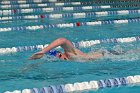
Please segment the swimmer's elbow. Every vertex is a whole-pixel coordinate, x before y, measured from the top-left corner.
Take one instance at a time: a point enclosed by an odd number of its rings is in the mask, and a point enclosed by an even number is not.
[[[60,43],[61,42],[62,45],[68,42],[69,41],[65,38],[60,38],[58,39]]]
[[[66,42],[68,40],[65,38],[58,38],[58,40],[60,40],[62,42]]]

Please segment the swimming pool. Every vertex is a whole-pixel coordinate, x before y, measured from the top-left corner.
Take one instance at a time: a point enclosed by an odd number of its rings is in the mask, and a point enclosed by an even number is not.
[[[112,7],[112,5],[106,0],[108,3],[106,4],[104,0],[104,2],[95,4],[96,8],[95,10],[88,6],[94,6],[95,1],[90,4],[86,5],[88,3],[78,3],[71,5],[72,0],[64,6],[67,7],[74,7],[69,9],[63,6],[59,9],[66,9],[70,11],[52,11],[48,13],[41,11],[40,14],[36,12],[42,10],[42,7],[38,8],[41,10],[37,10],[37,6],[43,6],[38,4],[42,4],[41,0],[26,0],[26,2],[30,7],[34,6],[29,4],[31,1],[36,3],[33,8],[34,12],[29,13],[13,14],[9,14],[2,11],[8,9],[3,9],[0,13],[1,18],[0,33],[0,71],[0,93],[4,93],[5,91],[9,91],[29,89],[42,89],[43,87],[47,87],[51,85],[58,85],[73,84],[77,82],[88,82],[93,80],[98,81],[103,80],[107,80],[113,78],[119,78],[131,76],[138,75],[140,74],[139,62],[140,58],[140,45],[139,36],[140,32],[139,21],[140,23],[139,14],[139,6],[135,7],[131,2],[131,6],[121,7],[124,3],[125,6],[129,3],[127,2],[119,3],[121,8]],[[33,49],[29,49],[22,46],[28,46],[43,45],[47,44],[60,37],[64,37],[70,40],[84,52],[97,51],[114,50],[119,52],[126,51],[127,53],[120,55],[107,55],[102,58],[95,60],[82,62],[78,60],[74,61],[66,61],[60,60],[48,55],[39,60],[31,61],[27,58],[37,51],[36,47],[29,47]],[[134,84],[127,85],[123,84],[123,85],[117,87],[113,87],[109,86],[105,88],[101,88],[101,84],[98,90],[93,89],[78,91],[75,92],[92,93],[109,93],[107,92],[116,93],[121,93],[128,92],[126,93],[139,92],[140,90],[138,84]],[[25,1],[21,2],[15,0],[9,5],[14,6],[13,3],[17,7],[18,5],[22,6]],[[64,17],[58,17],[48,18],[46,15],[50,15],[53,14],[62,14]],[[63,5],[63,3],[52,3],[46,8],[53,7],[59,7],[57,5]],[[102,5],[111,6],[107,9],[100,9]],[[90,45],[92,40],[97,40],[94,45]],[[39,17],[35,19],[31,19],[35,15]],[[82,43],[86,41],[91,41],[88,44]],[[86,15],[77,13],[85,12]],[[14,48],[22,50],[19,52]],[[11,93],[22,93],[17,91]],[[26,17],[27,19],[24,17],[32,15],[31,17]],[[32,93],[41,93],[36,91]],[[12,20],[8,19],[13,16]],[[139,1],[137,0],[134,1],[139,3]],[[44,16],[45,15],[45,19],[40,15]],[[21,92],[24,93],[29,93],[31,92]],[[79,10],[81,9],[88,9],[86,10]],[[4,6],[6,4],[0,4]],[[76,8],[78,10],[72,10]],[[108,12],[110,11],[116,11],[114,12]],[[126,37],[128,39],[122,39]],[[83,4],[79,6],[78,4]],[[62,50],[58,48],[57,50]],[[99,44],[98,39],[100,42]]]

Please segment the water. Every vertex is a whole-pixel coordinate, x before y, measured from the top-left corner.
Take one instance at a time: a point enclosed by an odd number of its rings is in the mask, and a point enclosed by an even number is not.
[[[132,43],[126,43],[118,44],[114,43],[106,44],[101,44],[93,46],[89,48],[83,48],[79,49],[85,52],[98,51],[111,49],[118,52],[123,51],[128,52],[121,55],[113,55],[109,54],[101,58],[96,60],[83,62],[75,61],[66,61],[47,56],[45,56],[41,59],[33,61],[27,60],[31,55],[37,51],[29,51],[12,54],[0,55],[0,84],[1,87],[0,92],[1,93],[8,90],[11,91],[18,89],[35,88],[41,88],[45,86],[71,83],[87,81],[95,80],[106,79],[117,77],[125,77],[131,75],[135,75],[140,74],[140,67],[139,69],[140,61],[140,42],[134,42]],[[47,44],[60,37],[64,37],[68,39],[73,42],[78,42],[84,40],[109,39],[107,38],[119,38],[137,36],[140,34],[140,30],[139,23],[130,23],[132,24],[111,25],[91,26],[87,26],[71,28],[58,28],[48,29],[33,31],[21,31],[1,32],[0,37],[0,47],[11,47],[26,46],[42,44]],[[128,92],[126,93],[140,92],[139,85],[136,86],[124,86],[112,88],[108,88],[102,89],[95,91],[89,90],[91,91],[83,91],[83,93],[103,93],[101,92],[107,93],[111,92],[112,93],[121,93]],[[55,23],[76,22],[98,20],[95,18],[75,19],[69,18],[68,19],[58,20],[52,20],[48,21],[48,24]],[[8,23],[4,25],[0,25],[1,27],[5,27],[21,25],[46,24],[39,22],[38,23],[22,21],[23,22],[16,22]],[[122,18],[119,16],[115,16],[117,17],[112,17],[113,19],[118,18]],[[130,17],[129,15],[124,17]],[[99,17],[102,19],[104,17]]]

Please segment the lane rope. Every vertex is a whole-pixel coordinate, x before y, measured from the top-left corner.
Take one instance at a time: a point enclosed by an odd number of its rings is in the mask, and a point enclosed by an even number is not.
[[[94,5],[88,6],[90,5],[86,6],[82,6],[70,7],[72,6],[66,7],[60,7],[62,6],[58,7],[52,7],[44,8],[46,7],[38,8],[31,8],[21,9],[17,9],[16,7],[12,9],[1,9],[0,11],[0,15],[3,16],[10,15],[14,15],[28,13],[45,13],[56,12],[60,11],[58,12],[63,11],[74,11],[89,10],[93,10],[104,9],[108,9],[113,8],[111,9],[118,8],[127,8],[127,9],[131,7],[132,9],[132,7],[139,8],[140,6],[140,4],[133,4],[129,5],[111,5],[113,6],[109,5],[104,5],[98,6]],[[8,6],[3,6],[6,7],[10,7]],[[27,6],[25,5],[24,5],[22,6]],[[43,6],[46,4],[42,5]]]
[[[49,2],[46,0],[24,0],[26,1],[18,0],[14,0],[10,1],[1,1],[0,4],[3,5],[14,5],[27,4],[31,4],[35,3],[33,4],[47,3],[49,4],[47,5],[50,6],[50,5],[55,6],[59,6],[70,5],[68,4],[72,5],[76,5],[91,4],[110,4],[123,3],[127,3],[134,2],[132,3],[136,2],[140,2],[140,0],[122,0],[112,1],[114,0],[108,1],[106,0],[102,1],[98,1],[100,0],[96,1],[84,2],[79,2],[81,3],[77,2],[63,1],[62,3],[62,1],[54,3],[48,3]]]
[[[55,14],[44,14],[38,15],[40,14],[36,15],[32,15],[18,16],[12,16],[0,17],[0,21],[14,21],[18,20],[16,21],[21,20],[31,20],[29,19],[33,20],[34,18],[34,20],[45,19],[43,18],[49,19],[53,19],[68,18],[85,18],[94,17],[107,16],[122,15],[129,15],[136,14],[140,14],[140,10],[139,9],[137,10],[125,10],[111,11],[94,12],[86,12],[72,13]],[[85,8],[88,9],[88,8],[89,7]]]
[[[68,83],[68,84],[53,85],[47,86],[49,87],[37,88],[29,89],[17,90],[11,91],[13,92],[7,91],[3,93],[59,93],[74,92],[78,91],[91,90],[96,90],[106,88],[118,87],[121,86],[132,85],[140,83],[140,75],[136,75],[134,76],[130,76],[118,78],[114,78],[101,80],[96,81],[94,80],[88,82],[84,81],[86,82],[76,82],[73,84]]]
[[[23,31],[27,30],[31,31],[34,30],[32,31],[37,30],[43,29],[54,28],[70,28],[82,26],[98,26],[110,24],[125,24],[132,23],[136,23],[140,22],[140,18],[131,18],[131,19],[113,20],[98,21],[87,22],[83,22],[69,23],[54,24],[46,25],[47,24],[41,25],[27,26],[14,27],[0,28],[0,32],[16,31]]]
[[[133,42],[140,41],[140,36],[136,36],[138,37],[134,37],[120,38],[115,38],[107,39],[97,40],[83,41],[78,42],[74,43],[73,41],[73,45],[77,48],[87,48],[97,44],[108,43],[124,43]],[[43,48],[48,46],[48,44],[44,44],[46,45],[41,45],[27,46],[23,46],[8,48],[0,48],[0,54],[9,54],[14,53],[27,51],[31,51],[42,50]],[[56,50],[51,50],[50,53],[51,53]],[[47,53],[50,55],[52,54]],[[59,48],[61,47],[56,47]]]
[[[42,8],[35,8],[21,9],[14,9],[4,10],[0,10],[0,15],[6,16],[7,15],[23,14],[26,13],[47,13],[51,12],[66,11],[73,11],[88,10],[93,10],[102,9],[106,9],[111,8],[110,5],[104,5],[98,6],[92,5],[94,6],[83,6],[69,7],[56,7]]]

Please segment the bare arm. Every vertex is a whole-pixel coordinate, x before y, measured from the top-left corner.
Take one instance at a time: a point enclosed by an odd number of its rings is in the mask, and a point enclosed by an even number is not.
[[[85,58],[92,60],[103,57],[103,54],[98,52],[93,52],[95,53],[90,53],[85,55]]]
[[[74,48],[73,44],[68,40],[64,38],[59,38],[55,40],[50,44],[39,52],[36,53],[32,55],[29,59],[38,59],[42,57],[43,57],[44,54],[50,50],[59,46],[61,46],[64,50],[65,51],[69,52],[73,52],[72,49],[73,48]]]
[[[70,48],[73,48],[74,47],[72,43],[68,40],[64,38],[59,38],[55,40],[49,45],[40,52],[45,53],[52,49],[57,47],[60,46],[65,50],[67,51],[68,50],[69,52]]]

